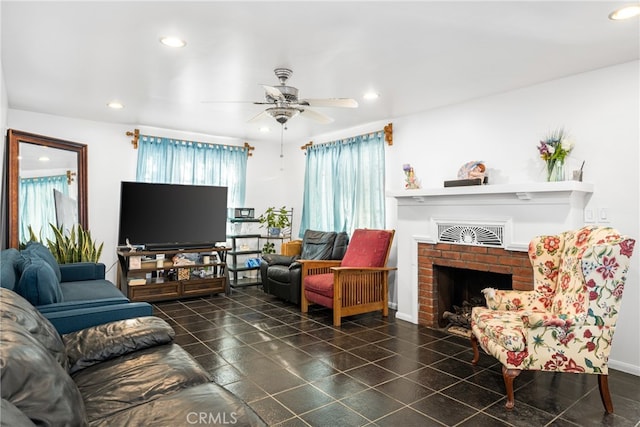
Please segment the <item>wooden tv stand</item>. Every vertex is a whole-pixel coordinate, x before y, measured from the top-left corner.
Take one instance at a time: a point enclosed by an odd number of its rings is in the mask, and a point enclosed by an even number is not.
[[[119,264],[118,285],[121,291],[132,301],[158,301],[211,295],[221,293],[230,294],[226,254],[229,248],[223,247],[209,247],[193,249],[172,249],[152,251],[148,250],[141,251],[117,250]],[[173,262],[175,257],[182,258],[190,258],[193,263],[184,265]]]

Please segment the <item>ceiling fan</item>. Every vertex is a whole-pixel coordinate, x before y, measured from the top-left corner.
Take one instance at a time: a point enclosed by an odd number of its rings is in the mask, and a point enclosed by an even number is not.
[[[306,118],[322,123],[330,123],[334,120],[326,115],[311,109],[308,107],[330,107],[355,108],[359,106],[356,100],[349,98],[304,99],[298,99],[298,89],[287,85],[286,82],[293,73],[291,69],[285,68],[277,68],[273,71],[281,84],[274,86],[262,85],[265,90],[265,100],[253,103],[259,105],[270,105],[265,110],[249,120],[249,122],[254,122],[262,119],[266,117],[272,117],[283,126],[290,119],[299,115]]]

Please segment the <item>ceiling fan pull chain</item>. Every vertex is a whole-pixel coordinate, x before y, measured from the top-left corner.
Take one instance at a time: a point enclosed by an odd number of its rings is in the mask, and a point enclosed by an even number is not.
[[[284,157],[283,152],[283,147],[284,131],[285,127],[284,123],[282,124],[281,125],[281,137],[280,154],[280,158],[282,158]]]
[[[284,156],[283,151],[284,139],[284,135],[285,125],[283,122],[281,125],[281,135],[280,154],[280,158],[281,162],[280,171],[284,171]]]

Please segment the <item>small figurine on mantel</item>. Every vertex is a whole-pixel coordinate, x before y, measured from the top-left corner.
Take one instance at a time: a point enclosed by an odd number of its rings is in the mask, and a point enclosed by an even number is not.
[[[457,179],[455,180],[449,180],[444,182],[444,187],[452,187],[487,184],[489,179],[486,175],[486,167],[483,161],[471,161],[466,163],[458,170]]]
[[[483,161],[472,161],[465,164],[459,169],[458,174],[458,179],[474,179],[479,178],[484,179],[486,171],[486,168]]]
[[[477,163],[468,173],[468,178],[470,179],[479,178],[484,179],[485,175],[486,168],[484,164],[482,163]]]
[[[416,177],[413,168],[410,164],[403,164],[403,170],[405,174],[405,189],[419,189],[420,187],[419,181]]]

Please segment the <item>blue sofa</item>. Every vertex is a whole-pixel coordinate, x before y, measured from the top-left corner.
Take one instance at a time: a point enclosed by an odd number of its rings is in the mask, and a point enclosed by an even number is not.
[[[105,279],[105,264],[87,262],[68,264],[58,264],[48,248],[37,242],[29,242],[24,250],[6,249],[1,252],[0,267],[0,286],[14,291],[22,296],[38,309],[56,328],[61,335],[112,321],[152,315],[152,306],[147,303],[132,303],[109,281]]]

